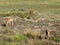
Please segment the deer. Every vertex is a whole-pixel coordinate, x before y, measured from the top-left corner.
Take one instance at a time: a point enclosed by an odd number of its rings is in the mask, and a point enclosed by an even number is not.
[[[28,12],[29,15],[25,17],[27,18],[23,18],[27,21],[30,21],[37,22],[41,19],[34,20],[33,18],[35,17],[33,17],[34,15],[38,18],[40,16],[40,12],[34,9],[30,9]]]
[[[33,9],[32,8],[29,12],[30,15],[37,13],[37,11]]]
[[[17,18],[15,18],[8,16],[10,17],[5,17],[5,26],[6,26],[10,23],[11,23],[13,27],[13,22],[16,21]]]
[[[37,11],[33,9],[30,9],[28,13],[30,14],[27,16],[27,19],[31,19],[31,16],[33,16],[33,14],[37,13]]]

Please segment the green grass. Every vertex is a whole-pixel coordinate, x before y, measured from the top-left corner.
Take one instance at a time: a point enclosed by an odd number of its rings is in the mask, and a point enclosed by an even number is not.
[[[4,13],[9,12],[13,12],[11,10],[15,8],[16,9],[24,8],[27,9],[32,9],[32,8],[37,10],[41,12],[45,12],[50,13],[48,12],[55,13],[60,13],[60,2],[59,4],[60,0],[0,0],[0,13],[2,13],[6,12]]]
[[[19,42],[6,42],[2,41],[1,40],[0,45],[21,45],[21,43]]]
[[[56,42],[60,42],[60,37],[53,37],[52,40]]]
[[[11,40],[14,41],[22,41],[27,39],[27,37],[23,35],[15,35],[11,37]]]
[[[27,38],[27,37],[23,35],[19,34],[21,35],[17,35],[11,36],[8,40],[7,37],[5,41],[2,37],[2,39],[0,39],[0,45],[22,45],[22,42],[28,39]],[[8,41],[9,40],[11,41]]]
[[[25,17],[29,14],[25,12],[18,11],[18,9],[22,9],[22,8],[27,10],[32,9],[34,9],[40,12],[41,13],[42,13],[41,17],[49,18],[52,19],[56,20],[60,20],[60,15],[56,15],[56,14],[60,14],[60,2],[59,4],[60,0],[0,0],[0,15],[6,16],[13,15],[19,15],[19,16],[24,18]],[[13,11],[13,9],[16,9],[16,11]],[[49,15],[50,13],[51,15]],[[53,13],[54,14],[52,14],[52,13]]]

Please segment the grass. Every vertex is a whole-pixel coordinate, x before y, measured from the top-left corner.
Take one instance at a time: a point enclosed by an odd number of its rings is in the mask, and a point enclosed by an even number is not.
[[[23,44],[26,39],[27,41],[27,37],[23,35],[19,34],[21,35],[16,35],[12,36],[8,39],[4,40],[5,39],[0,39],[0,44],[3,45],[22,45]],[[10,40],[10,41],[9,42],[9,40]]]
[[[50,21],[51,20],[51,21],[54,20],[54,21],[60,21],[60,0],[0,0],[0,16],[6,17],[5,16],[15,16],[18,15],[20,17],[24,18],[27,17],[29,15],[28,12],[30,9],[34,9],[40,12],[40,16],[37,17],[38,18],[39,17],[39,18],[45,18]],[[11,40],[11,42],[9,42],[2,39],[0,40],[0,45],[23,45],[20,43],[20,41],[24,41],[24,40],[27,40],[27,37],[23,35],[14,35],[9,38],[9,40]],[[60,38],[59,37],[55,37],[51,39],[56,42],[60,42]],[[28,31],[28,34],[30,34],[32,32],[33,35],[38,35],[39,33],[36,32],[36,33],[33,33],[31,30],[30,31]],[[20,11],[18,9],[26,9],[27,10],[27,12],[24,11]],[[37,15],[37,14],[31,16],[34,20]],[[39,42],[39,44],[38,45],[43,45],[43,42]],[[7,32],[4,32],[5,35]],[[12,10],[17,9],[15,11]],[[30,31],[31,31],[31,32]]]
[[[2,41],[1,40],[0,45],[21,45],[21,43],[19,42],[6,42]]]
[[[2,13],[11,12],[11,10],[15,9],[13,8],[18,9],[22,8],[27,9],[35,9],[41,12],[47,12],[48,13],[50,12],[53,13],[51,12],[56,13],[60,13],[60,2],[59,4],[60,1],[58,0],[12,0],[14,1],[10,0],[0,0],[0,12]]]
[[[35,14],[31,16],[30,14],[30,17],[35,20],[40,18],[44,18],[51,21],[53,20],[56,21],[60,21],[60,15],[58,14],[49,14],[51,13],[48,14],[44,13],[39,15]],[[28,12],[13,12],[11,13],[1,13],[0,16],[6,17],[7,16],[18,16],[22,18],[27,18],[25,17],[29,16]]]
[[[52,40],[56,42],[60,42],[60,37],[53,37]]]
[[[14,41],[22,41],[27,39],[27,37],[23,35],[15,35],[11,37],[11,40]]]
[[[28,14],[29,16],[29,14],[25,12],[18,11],[18,9],[26,9],[28,13],[28,11],[28,10],[33,9],[34,9],[40,12],[40,13],[44,13],[42,14],[41,15],[39,18],[42,17],[52,19],[58,21],[60,20],[60,15],[56,15],[59,14],[60,14],[60,2],[59,4],[60,0],[0,0],[0,15],[6,16],[13,15],[17,15],[23,18],[25,18]],[[16,11],[13,11],[13,9],[16,9]],[[35,18],[34,16],[33,18]]]

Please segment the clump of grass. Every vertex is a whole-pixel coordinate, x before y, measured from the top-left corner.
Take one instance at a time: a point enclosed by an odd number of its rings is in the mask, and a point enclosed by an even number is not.
[[[0,45],[21,45],[21,43],[19,42],[8,42],[1,40],[0,41]]]
[[[40,38],[41,34],[41,33],[37,31],[33,31],[33,30],[28,28],[28,30],[27,28],[24,32],[24,36],[25,35],[30,38],[34,38],[32,39],[36,38]]]
[[[26,37],[31,37],[32,31],[31,29],[27,29],[24,31],[24,35],[28,36]]]
[[[52,38],[52,40],[56,42],[60,42],[60,37],[56,37],[58,36]]]
[[[40,41],[36,44],[39,45],[43,45],[43,42]]]
[[[14,41],[22,41],[27,39],[27,37],[23,35],[15,35],[11,37],[11,40]]]
[[[0,14],[0,16],[6,17],[7,16],[18,16],[22,18],[24,18],[28,16],[28,13],[24,12],[13,12],[9,13],[6,13]]]

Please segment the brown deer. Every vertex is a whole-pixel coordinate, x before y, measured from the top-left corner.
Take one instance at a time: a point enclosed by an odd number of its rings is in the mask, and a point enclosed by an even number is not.
[[[37,13],[37,11],[33,9],[30,9],[29,14],[27,17],[27,19],[31,19],[31,16],[33,16],[33,14]]]
[[[35,14],[37,11],[33,9],[32,8],[29,12],[30,15]]]
[[[13,21],[14,21],[18,18],[14,18],[9,16],[10,17],[5,17],[5,20],[6,24],[5,22],[6,27],[9,23],[11,23],[13,27]]]

